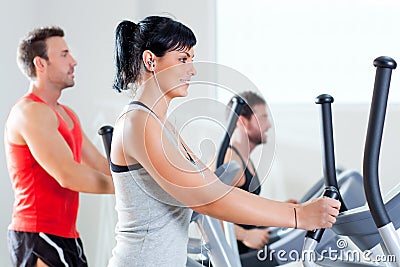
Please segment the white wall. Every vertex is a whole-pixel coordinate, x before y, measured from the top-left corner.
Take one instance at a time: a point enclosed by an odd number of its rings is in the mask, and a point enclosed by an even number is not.
[[[275,160],[264,187],[264,194],[273,198],[282,199],[301,196],[322,174],[321,166],[319,116],[317,108],[314,103],[314,98],[323,93],[330,93],[335,99],[333,110],[335,117],[334,125],[337,160],[337,167],[361,169],[365,133],[375,73],[375,69],[372,63],[375,58],[383,55],[390,56],[399,62],[400,38],[397,33],[400,17],[396,15],[400,10],[400,2],[388,0],[377,1],[315,0],[298,1],[288,0],[279,1],[267,0],[237,1],[219,0],[217,4],[217,62],[234,68],[252,80],[270,105],[275,124],[276,146]],[[390,103],[381,159],[382,187],[384,192],[399,181],[396,169],[397,141],[395,137],[399,131],[397,120],[400,97],[398,70],[394,70],[391,84]],[[259,166],[259,171],[267,175],[269,167],[262,160]],[[269,145],[258,149],[259,155],[273,148]]]
[[[341,103],[352,103],[357,102],[366,103],[370,102],[374,70],[372,63],[377,56],[391,56],[399,61],[400,38],[398,33],[400,2],[391,0],[355,0],[351,1],[341,0],[306,0],[302,1],[288,0],[277,1],[269,0],[232,1],[226,0],[218,0],[217,5],[218,62],[235,68],[250,78],[264,94],[269,102],[311,103],[315,97],[323,91],[331,94]],[[400,98],[400,90],[392,90],[391,95],[398,102]],[[398,87],[400,83],[397,79],[393,79],[393,85]]]
[[[49,0],[33,0],[22,3],[15,1],[2,2],[0,21],[2,31],[0,77],[2,88],[0,92],[0,124],[4,125],[8,111],[15,101],[26,92],[29,82],[20,72],[15,61],[16,50],[19,39],[34,27],[53,24],[61,26],[66,32],[65,38],[78,62],[76,69],[76,86],[65,91],[61,101],[72,107],[79,115],[84,131],[103,153],[101,140],[97,133],[98,128],[104,124],[112,124],[122,107],[129,99],[111,90],[114,70],[113,57],[113,46],[114,30],[118,22],[124,19],[130,19],[137,21],[148,15],[159,15],[163,12],[167,12],[193,29],[199,41],[196,47],[196,58],[211,61],[215,61],[215,8],[212,0],[202,1],[186,0],[159,1],[122,0],[110,1],[71,1],[63,3]],[[80,210],[78,220],[78,228],[83,239],[90,266],[105,266],[114,243],[114,231],[115,215],[113,197],[82,194]],[[6,241],[6,230],[10,221],[13,199],[13,195],[6,167],[5,157],[3,151],[0,155],[1,176],[0,185],[1,190],[0,221],[0,266],[9,266],[9,258]],[[2,140],[4,131],[0,131]],[[1,140],[2,147],[4,151],[4,145]]]

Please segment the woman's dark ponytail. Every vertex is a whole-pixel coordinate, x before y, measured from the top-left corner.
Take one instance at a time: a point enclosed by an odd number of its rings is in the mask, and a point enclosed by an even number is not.
[[[115,31],[115,59],[116,73],[113,88],[120,92],[137,85],[141,81],[143,68],[142,53],[146,50],[151,51],[155,56],[160,57],[164,56],[168,52],[174,50],[182,50],[193,47],[196,43],[196,39],[192,31],[184,25],[167,17],[149,16],[144,19],[137,24],[127,20],[120,22]]]
[[[113,88],[120,92],[127,89],[129,84],[134,84],[138,80],[140,76],[141,66],[141,62],[136,59],[141,57],[137,53],[140,53],[141,43],[140,33],[139,26],[133,22],[125,20],[120,23],[117,27],[115,33],[115,61],[116,71],[114,83]]]

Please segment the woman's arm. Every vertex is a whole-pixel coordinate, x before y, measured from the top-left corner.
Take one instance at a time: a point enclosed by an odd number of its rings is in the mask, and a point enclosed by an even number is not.
[[[201,172],[189,161],[183,155],[168,139],[158,121],[144,112],[137,112],[127,115],[126,120],[117,127],[124,125],[123,138],[121,145],[123,145],[124,157],[136,159],[150,174],[161,187],[180,202],[198,212],[223,220],[243,224],[266,226],[289,227],[296,227],[310,230],[320,228],[330,228],[335,221],[340,203],[331,199],[319,199],[303,204],[284,203],[263,198],[234,187],[223,184],[209,169],[204,167]],[[295,210],[297,220],[295,218]]]

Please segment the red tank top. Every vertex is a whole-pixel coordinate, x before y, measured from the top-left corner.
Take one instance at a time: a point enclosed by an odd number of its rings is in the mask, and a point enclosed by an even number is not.
[[[76,229],[76,223],[79,201],[79,193],[65,188],[61,187],[56,180],[52,177],[40,166],[32,155],[27,145],[20,145],[9,143],[5,134],[5,144],[8,169],[14,190],[15,198],[12,220],[9,229],[17,231],[30,232],[41,232],[69,238],[78,238],[79,234]],[[82,132],[78,120],[71,110],[64,106],[62,106],[71,118],[74,124],[73,130],[69,130],[66,123],[58,113],[54,110],[59,122],[58,130],[68,144],[74,156],[75,161],[80,162],[82,142]],[[36,95],[32,94],[24,96],[38,102],[46,103]]]

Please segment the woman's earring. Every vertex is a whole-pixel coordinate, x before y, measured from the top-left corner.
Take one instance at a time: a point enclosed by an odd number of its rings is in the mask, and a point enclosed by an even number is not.
[[[154,62],[150,60],[151,61],[148,61],[149,66],[150,64],[150,69],[149,70],[153,72],[154,70]]]

